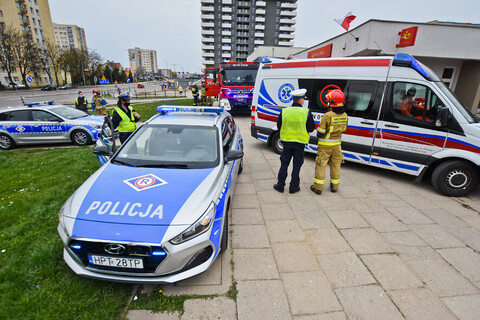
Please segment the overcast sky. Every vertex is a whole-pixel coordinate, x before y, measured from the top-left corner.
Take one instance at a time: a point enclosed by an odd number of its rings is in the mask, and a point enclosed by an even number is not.
[[[77,25],[85,29],[88,48],[96,50],[104,59],[121,63],[123,67],[128,67],[128,48],[156,49],[158,67],[174,69],[180,72],[200,72],[202,66],[200,0],[49,0],[53,23]],[[310,47],[342,33],[345,31],[332,19],[342,17],[350,11],[357,17],[351,24],[350,30],[371,19],[418,22],[426,22],[434,20],[480,24],[480,0],[402,0],[398,1],[386,0],[298,0],[297,18],[294,47]]]

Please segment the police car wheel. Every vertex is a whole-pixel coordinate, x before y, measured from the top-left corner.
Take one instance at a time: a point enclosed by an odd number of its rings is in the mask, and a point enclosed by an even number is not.
[[[89,145],[92,143],[92,139],[91,138],[85,131],[81,130],[75,130],[71,135],[71,139],[73,143],[79,146],[82,146]]]
[[[238,172],[238,174],[241,174],[243,171],[243,157],[240,161]]]
[[[479,174],[476,167],[466,162],[454,160],[455,161],[447,161],[437,166],[432,173],[431,181],[437,191],[447,196],[458,197],[465,196],[473,191],[477,188],[479,181]]]
[[[281,154],[283,149],[283,144],[280,139],[280,134],[281,133],[277,132],[272,136],[271,144],[274,150],[277,154]]]
[[[0,134],[0,149],[5,150],[9,150],[14,148],[15,147],[15,143],[12,138],[4,134]]]
[[[221,240],[221,244],[220,246],[221,252],[225,252],[228,246],[228,209],[225,215],[224,227]]]

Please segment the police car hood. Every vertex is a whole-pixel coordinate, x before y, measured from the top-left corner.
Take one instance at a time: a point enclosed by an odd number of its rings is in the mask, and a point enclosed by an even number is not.
[[[74,119],[76,122],[83,123],[83,122],[87,124],[90,123],[101,124],[99,125],[103,124],[104,120],[105,120],[103,115],[90,115],[83,117]]]
[[[212,196],[221,187],[218,183],[220,168],[198,169],[184,169],[146,168],[130,167],[107,163],[86,181],[69,200],[68,207],[64,212],[64,223],[72,237],[123,241],[162,242],[164,236],[173,236],[180,233],[196,221],[205,212],[212,200]]]

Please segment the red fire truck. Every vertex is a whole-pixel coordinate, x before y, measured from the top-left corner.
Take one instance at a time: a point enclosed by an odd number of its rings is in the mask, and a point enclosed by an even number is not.
[[[258,69],[258,62],[222,62],[219,68],[205,68],[205,91],[206,95],[211,97],[215,96],[219,96],[219,105],[228,110],[250,110],[253,94],[253,90]]]

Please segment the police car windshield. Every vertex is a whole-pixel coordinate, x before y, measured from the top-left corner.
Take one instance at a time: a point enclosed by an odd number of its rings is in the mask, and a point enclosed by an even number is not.
[[[172,125],[155,125],[149,124],[141,127],[125,144],[120,150],[112,162],[122,162],[122,164],[139,167],[180,168],[190,169],[197,168],[209,168],[217,166],[219,162],[219,149],[217,129],[215,127]]]
[[[87,116],[87,114],[83,111],[73,108],[65,106],[57,106],[59,107],[52,108],[51,111],[64,118],[69,119],[75,119]]]

